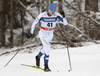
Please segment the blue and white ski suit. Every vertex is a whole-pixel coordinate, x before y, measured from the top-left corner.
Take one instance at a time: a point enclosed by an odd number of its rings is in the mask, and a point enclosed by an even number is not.
[[[39,32],[39,36],[43,46],[39,53],[40,58],[43,54],[45,55],[44,58],[44,65],[48,65],[49,56],[50,48],[50,44],[52,40],[53,36],[53,32],[56,26],[56,24],[58,19],[65,25],[67,25],[67,21],[65,17],[64,19],[60,14],[56,12],[52,15],[48,14],[48,12],[42,12],[44,13],[40,13],[33,23],[31,29],[30,33],[33,34],[35,27],[37,23],[41,22],[41,28]]]

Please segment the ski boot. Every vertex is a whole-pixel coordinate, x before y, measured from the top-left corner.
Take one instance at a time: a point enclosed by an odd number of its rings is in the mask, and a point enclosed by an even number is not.
[[[47,72],[51,72],[51,71],[48,66],[49,65],[45,65],[44,71]]]
[[[40,65],[40,58],[38,54],[35,58],[36,58],[36,66],[39,67]]]

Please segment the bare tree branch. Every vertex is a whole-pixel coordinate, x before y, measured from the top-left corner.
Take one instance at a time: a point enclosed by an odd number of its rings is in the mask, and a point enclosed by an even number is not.
[[[65,0],[64,0],[66,4],[67,2],[68,6],[69,6],[76,11],[81,15],[86,18],[88,18],[97,24],[100,25],[100,22],[97,21],[91,17],[87,14],[80,11],[76,8],[74,7],[69,3]]]
[[[28,10],[27,9],[25,5],[19,0],[18,1],[19,3],[24,9],[25,10],[31,15],[34,20],[35,18],[32,13]]]
[[[68,23],[68,25],[74,28],[84,36],[85,36],[85,34],[75,26],[71,24]]]
[[[68,23],[68,25],[74,28],[84,36],[86,35],[79,29],[75,26],[71,24]],[[59,22],[56,24],[60,23],[62,22]]]

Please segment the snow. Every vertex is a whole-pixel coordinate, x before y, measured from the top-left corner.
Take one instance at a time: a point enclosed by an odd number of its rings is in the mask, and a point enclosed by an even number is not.
[[[57,48],[55,49],[51,49],[50,55],[49,66],[52,71],[53,72],[43,72],[43,71],[28,67],[23,66],[20,64],[24,63],[23,64],[35,65],[35,56],[38,54],[39,50],[42,46],[41,46],[36,49],[31,52],[33,53],[31,53],[24,52],[29,50],[24,50],[19,53],[8,65],[9,66],[4,67],[4,66],[15,53],[10,54],[6,56],[1,56],[0,59],[0,76],[99,76],[100,74],[100,58],[99,60],[100,56],[100,44],[97,44],[87,43],[86,46],[82,47],[77,47],[71,48],[71,47],[69,48],[70,52],[71,61],[72,65],[72,71],[70,72],[68,72],[69,68],[68,58],[67,49],[64,47],[63,47],[60,45],[55,46]],[[42,69],[44,67],[43,64],[43,56],[41,59],[41,65]],[[53,46],[55,45],[51,46],[53,47]],[[0,50],[2,50],[1,48]],[[92,45],[89,45],[90,44]]]

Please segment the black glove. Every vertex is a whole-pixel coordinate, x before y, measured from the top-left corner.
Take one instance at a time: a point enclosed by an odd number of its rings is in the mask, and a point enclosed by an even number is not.
[[[64,18],[65,18],[65,14],[63,10],[61,10],[60,13],[63,17]]]
[[[31,38],[32,36],[31,32],[30,34],[26,35],[27,38]]]

